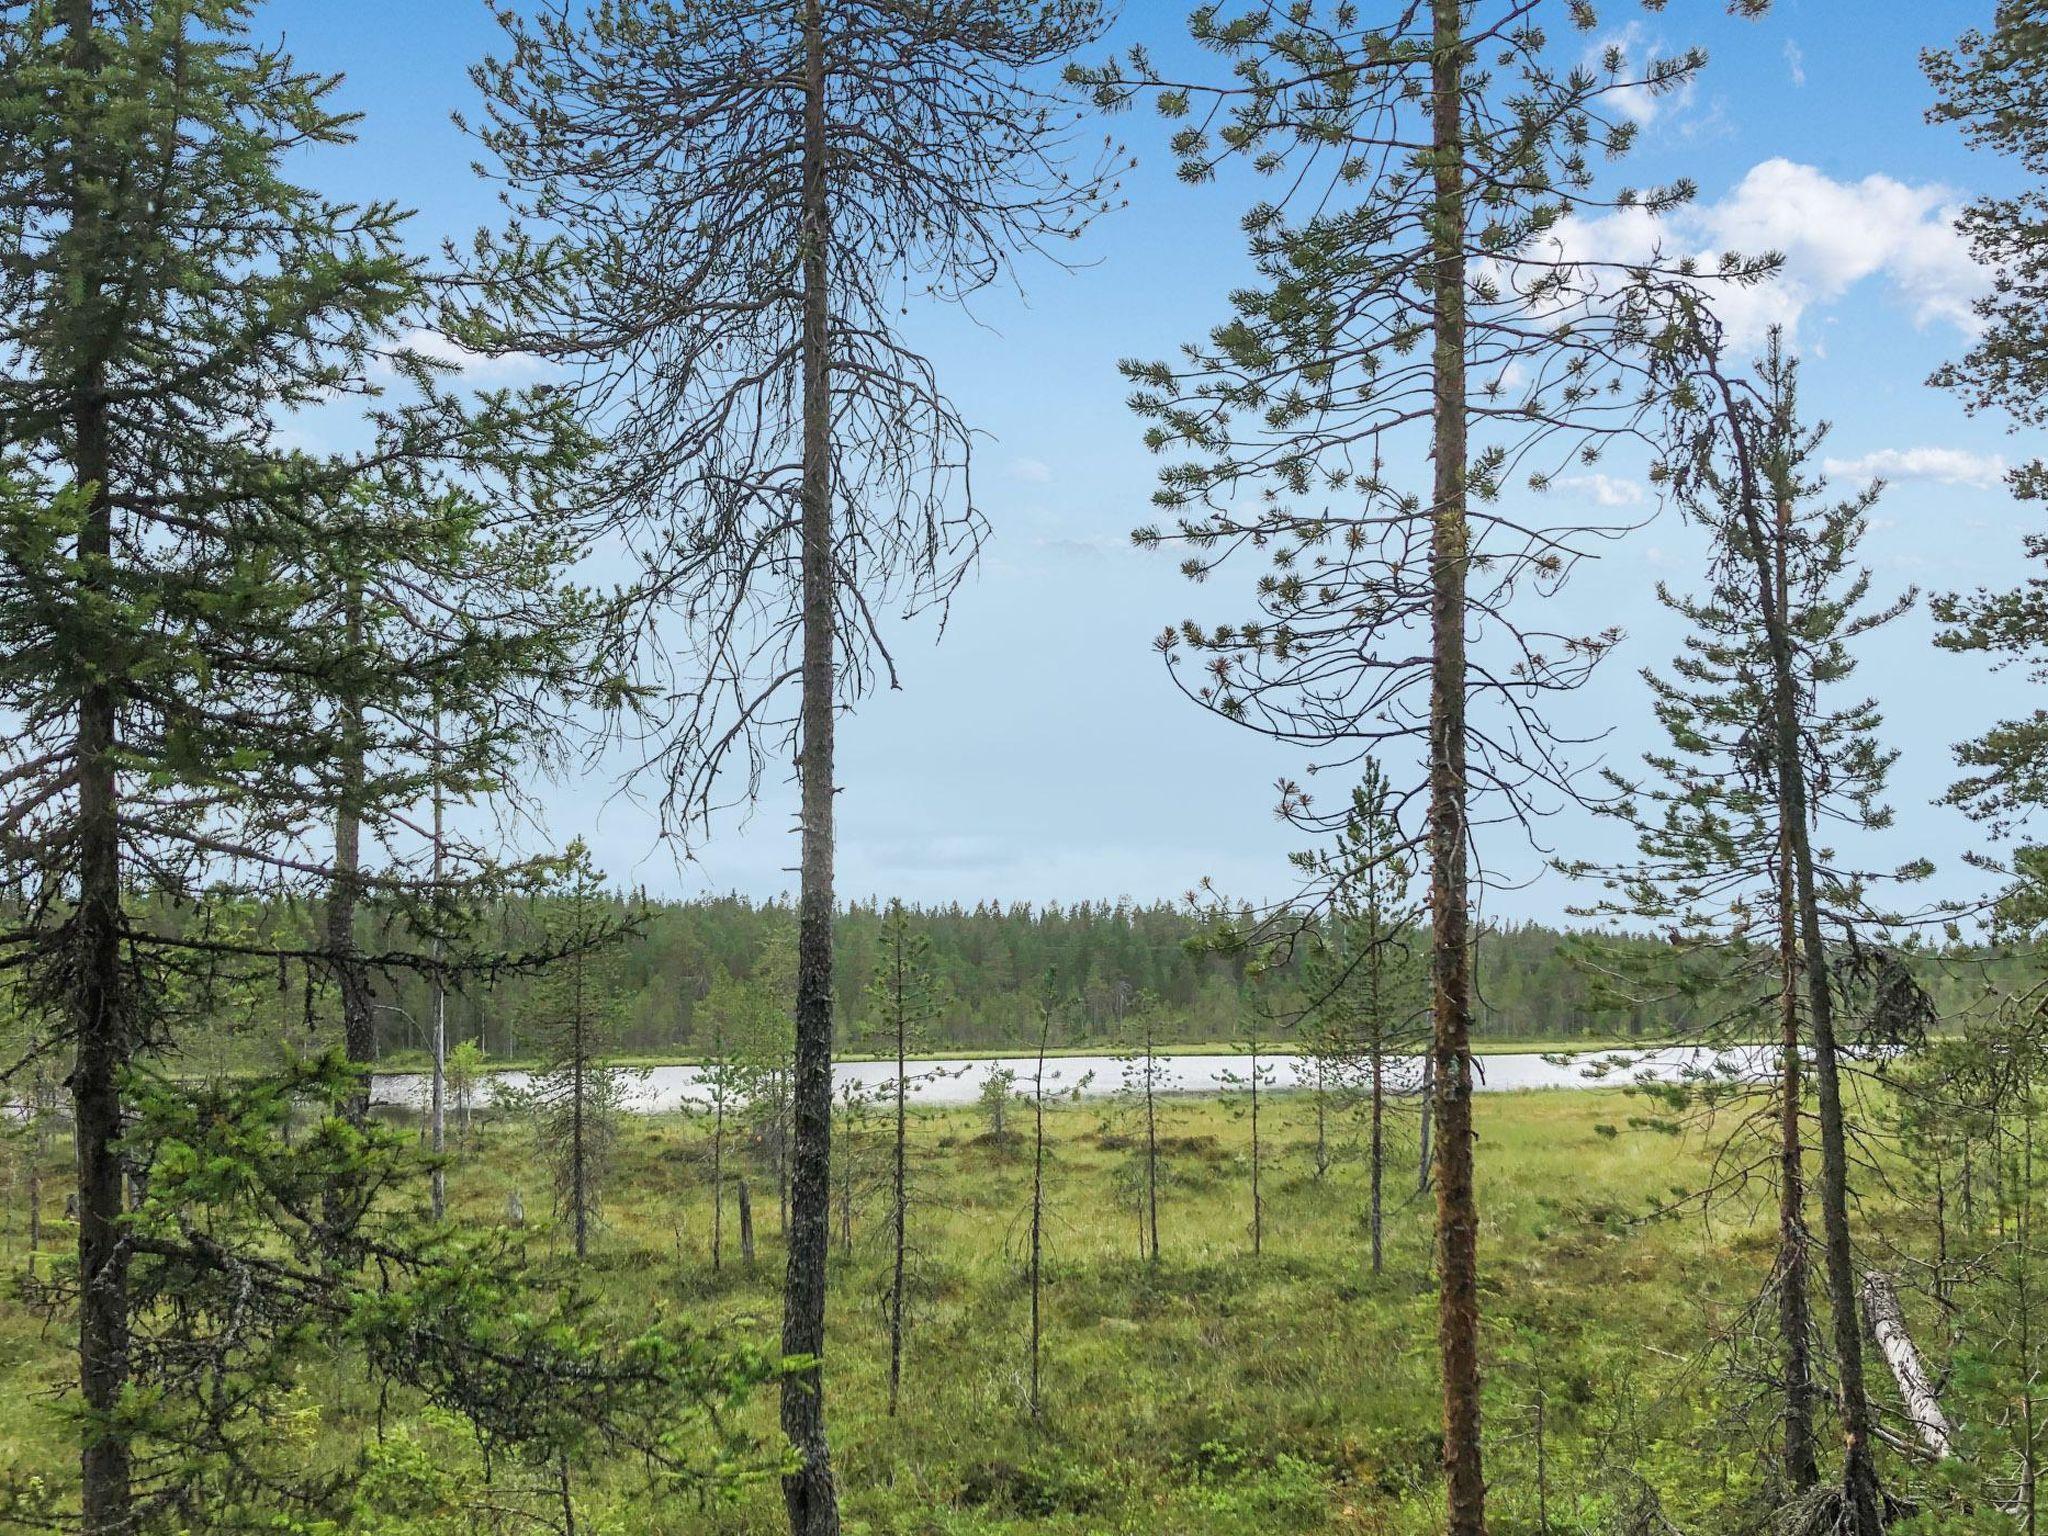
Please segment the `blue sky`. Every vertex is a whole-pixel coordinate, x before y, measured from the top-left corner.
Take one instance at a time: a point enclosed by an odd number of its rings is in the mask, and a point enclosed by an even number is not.
[[[1244,591],[1251,570],[1191,594],[1171,555],[1133,552],[1128,530],[1146,520],[1154,470],[1115,367],[1119,356],[1162,356],[1215,323],[1242,268],[1239,188],[1178,183],[1157,120],[1139,111],[1106,124],[1138,157],[1123,207],[1085,242],[1083,271],[1026,270],[1027,293],[984,296],[972,314],[918,314],[910,323],[982,441],[977,484],[996,533],[979,574],[959,599],[942,644],[928,625],[901,636],[902,692],[871,700],[843,731],[840,891],[937,901],[1174,897],[1206,875],[1233,894],[1271,895],[1287,889],[1285,853],[1301,839],[1272,817],[1272,781],[1303,766],[1295,754],[1209,717],[1178,697],[1148,643],[1163,625]],[[1922,119],[1930,98],[1916,56],[1989,16],[1989,0],[1848,6],[1843,0],[1779,0],[1763,22],[1739,23],[1699,0],[1654,15],[1608,0],[1606,29],[1640,52],[1704,41],[1714,61],[1694,91],[1650,111],[1630,180],[1692,176],[1702,195],[1678,226],[1701,249],[1779,247],[1787,274],[1740,322],[1785,321],[1806,358],[1806,404],[1835,423],[1829,450],[1840,485],[1881,470],[1891,482],[1866,549],[1881,589],[1942,590],[2013,579],[2026,520],[1996,481],[1998,464],[2035,451],[1922,382],[1966,343],[1966,304],[1977,280],[1946,223],[1955,205],[2010,174]],[[311,66],[345,72],[344,102],[366,114],[358,146],[322,155],[308,174],[333,193],[396,198],[417,209],[420,243],[466,234],[495,211],[448,111],[472,100],[465,70],[494,40],[481,0],[273,0],[260,15]],[[1976,830],[1932,802],[1951,776],[1950,744],[2025,702],[2024,680],[1933,649],[1926,616],[1916,612],[1871,644],[1861,681],[1884,702],[1896,745],[1898,827],[1882,857],[1934,856],[1940,894],[1966,896],[1980,883],[1961,864]],[[546,789],[557,836],[585,836],[615,878],[666,894],[735,888],[766,897],[793,885],[787,786],[682,863],[655,838],[654,820],[600,769]],[[1677,635],[1650,595],[1658,578],[1685,586],[1697,544],[1666,514],[1611,549],[1562,599],[1582,628],[1620,622],[1631,638],[1600,683],[1571,706],[1574,726],[1609,733],[1601,751],[1626,762],[1651,741],[1637,668],[1666,660]],[[1496,839],[1489,863],[1528,886],[1492,897],[1492,916],[1555,918],[1573,897],[1531,851]],[[1119,19],[1116,41],[1147,40],[1166,59],[1185,59],[1183,5],[1134,0]],[[1545,829],[1560,852],[1615,852],[1616,833],[1574,812]],[[1647,516],[1641,488],[1619,471],[1578,493]]]

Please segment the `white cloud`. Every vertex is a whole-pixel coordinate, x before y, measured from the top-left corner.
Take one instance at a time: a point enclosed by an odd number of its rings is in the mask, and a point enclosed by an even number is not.
[[[1045,484],[1052,480],[1052,472],[1049,466],[1040,460],[1028,457],[1020,457],[1013,460],[1008,467],[1008,473],[1012,479],[1029,484]]]
[[[1609,63],[1618,61],[1614,79],[1642,79],[1665,50],[1659,41],[1647,38],[1640,22],[1631,22],[1618,31],[1599,38],[1587,51],[1586,66],[1596,74],[1606,76]],[[1657,92],[1644,85],[1625,85],[1610,91],[1604,103],[1641,125],[1650,124],[1667,108],[1685,106],[1695,95],[1695,78],[1688,78],[1675,88]]]
[[[1828,458],[1823,461],[1824,471],[1832,477],[1855,481],[1886,480],[1921,480],[1986,489],[1999,485],[2008,467],[2001,456],[1936,446],[1921,446],[1902,449],[1882,449],[1854,459]]]
[[[1613,508],[1645,505],[1649,499],[1647,489],[1638,482],[1595,472],[1591,474],[1561,477],[1550,483],[1553,490],[1584,497],[1600,507]]]
[[[1783,54],[1788,67],[1791,81],[1795,88],[1803,88],[1807,81],[1803,52],[1796,40],[1787,38],[1784,45]]]
[[[1726,250],[1754,257],[1774,250],[1786,259],[1777,277],[1750,290],[1725,289],[1716,306],[1737,345],[1754,344],[1775,323],[1792,333],[1809,310],[1832,303],[1865,279],[1880,278],[1920,327],[1943,322],[1967,333],[1976,329],[1970,304],[1984,280],[1952,226],[1959,202],[1950,189],[1934,183],[1914,185],[1877,173],[1853,182],[1836,180],[1815,167],[1776,157],[1756,165],[1722,199],[1688,206],[1660,219],[1638,209],[1620,210],[1597,219],[1569,222],[1558,234],[1568,258],[1642,261],[1661,250],[1668,258],[1691,253],[1711,272]]]
[[[546,365],[531,354],[515,352],[494,357],[469,351],[442,333],[425,329],[412,329],[399,338],[400,347],[438,361],[454,365],[460,377],[473,384],[502,384],[538,376]]]

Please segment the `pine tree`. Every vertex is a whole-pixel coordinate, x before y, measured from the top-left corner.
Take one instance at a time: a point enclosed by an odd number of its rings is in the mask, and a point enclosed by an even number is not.
[[[1317,888],[1330,892],[1325,930],[1315,937],[1302,971],[1307,1051],[1334,1083],[1341,1102],[1364,1105],[1368,1180],[1367,1230],[1371,1272],[1379,1275],[1384,1261],[1384,1196],[1389,1100],[1410,1095],[1423,995],[1415,948],[1423,917],[1411,897],[1412,868],[1389,804],[1389,785],[1375,763],[1369,761],[1344,824],[1331,847],[1295,855],[1295,863]]]
[[[1757,942],[1772,959],[1770,997],[1781,1026],[1778,1111],[1781,1209],[1780,1298],[1787,1394],[1785,1476],[1795,1491],[1811,1479],[1811,1387],[1796,1287],[1803,1286],[1799,1103],[1801,1087],[1800,1007],[1817,1096],[1824,1265],[1846,1452],[1840,1493],[1849,1530],[1875,1536],[1884,1522],[1863,1356],[1850,1215],[1849,1041],[1840,1022],[1861,952],[1888,927],[1870,892],[1874,879],[1916,880],[1928,867],[1917,859],[1873,877],[1814,841],[1814,829],[1831,823],[1879,831],[1891,821],[1881,797],[1895,753],[1880,742],[1881,714],[1872,698],[1837,704],[1834,694],[1854,670],[1853,641],[1904,613],[1913,594],[1872,606],[1869,575],[1854,560],[1878,486],[1835,505],[1819,501],[1825,487],[1810,467],[1826,430],[1808,428],[1798,415],[1797,368],[1774,335],[1752,378],[1731,378],[1709,351],[1673,398],[1683,424],[1667,467],[1680,504],[1712,539],[1711,588],[1703,598],[1665,597],[1696,629],[1673,682],[1656,682],[1657,708],[1675,751],[1650,761],[1666,780],[1641,840],[1647,864],[1635,879],[1632,910],[1666,916],[1699,947],[1720,946],[1739,981],[1746,948]],[[1881,994],[1868,1031],[1881,1041],[1888,1024]]]
[[[880,675],[895,678],[878,611],[945,605],[983,537],[967,488],[968,432],[895,322],[912,272],[929,300],[955,301],[1013,273],[1017,257],[1076,235],[1105,201],[1105,176],[1068,169],[1073,116],[1045,69],[1101,33],[1096,0],[978,0],[936,8],[614,0],[589,9],[554,0],[531,15],[499,6],[511,53],[475,71],[488,105],[478,136],[505,183],[515,223],[491,248],[528,274],[473,331],[479,344],[578,363],[611,449],[593,499],[646,562],[623,645],[661,634],[663,611],[689,620],[689,654],[650,658],[641,675],[682,675],[651,708],[676,829],[695,827],[715,806],[736,760],[751,798],[768,757],[793,746],[801,794],[794,1165],[784,1335],[791,1356],[822,1357],[830,1210],[835,718]],[[828,1536],[838,1529],[819,1368],[788,1383],[783,1416],[800,1464],[784,1483],[792,1532]]]
[[[1689,197],[1690,184],[1601,192],[1595,165],[1627,151],[1638,130],[1621,93],[1669,94],[1696,78],[1705,60],[1696,48],[1632,61],[1618,42],[1587,66],[1583,33],[1599,25],[1592,3],[1434,0],[1428,5],[1307,4],[1194,11],[1189,31],[1229,67],[1223,82],[1168,78],[1144,51],[1086,76],[1110,106],[1146,90],[1171,121],[1183,179],[1204,183],[1233,158],[1286,186],[1243,219],[1258,280],[1232,294],[1233,315],[1177,362],[1127,362],[1152,449],[1173,455],[1153,499],[1171,526],[1138,529],[1140,545],[1185,544],[1189,576],[1204,580],[1240,551],[1266,559],[1248,621],[1168,629],[1157,642],[1185,693],[1222,716],[1319,754],[1319,767],[1412,750],[1416,775],[1397,784],[1399,804],[1426,806],[1423,826],[1404,828],[1403,845],[1427,849],[1433,1001],[1432,1079],[1447,1527],[1453,1536],[1479,1536],[1486,1524],[1480,1424],[1478,1216],[1473,1173],[1473,822],[1526,823],[1574,787],[1546,706],[1583,682],[1617,633],[1553,634],[1527,604],[1564,583],[1596,529],[1552,526],[1500,501],[1517,479],[1540,491],[1657,421],[1651,364],[1684,334],[1691,263],[1614,263],[1568,245],[1567,220],[1605,206],[1659,214]],[[1321,833],[1342,822],[1289,784],[1280,811]],[[1717,279],[1753,282],[1770,263],[1729,261]],[[1427,487],[1404,484],[1391,465],[1429,458]]]

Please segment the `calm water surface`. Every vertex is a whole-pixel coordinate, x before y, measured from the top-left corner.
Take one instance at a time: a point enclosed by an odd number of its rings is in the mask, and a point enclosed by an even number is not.
[[[1710,1072],[1757,1078],[1769,1072],[1776,1052],[1770,1047],[1733,1048],[1676,1047],[1641,1051],[1605,1052],[1555,1061],[1536,1051],[1476,1057],[1479,1091],[1556,1089],[1620,1083],[1643,1074],[1663,1081]],[[1031,1057],[924,1061],[912,1063],[913,1093],[917,1101],[937,1107],[974,1104],[991,1070],[1004,1066],[1017,1074],[1017,1087],[1028,1090],[1035,1063]],[[700,1068],[664,1065],[633,1074],[627,1086],[628,1106],[636,1112],[672,1112],[701,1106],[705,1100]],[[1230,1089],[1232,1075],[1242,1080],[1250,1068],[1247,1056],[1218,1054],[1160,1057],[1162,1091],[1208,1095]],[[1122,1083],[1123,1064],[1110,1055],[1047,1058],[1047,1094],[1074,1093],[1091,1098],[1112,1095]],[[380,1104],[416,1106],[424,1102],[428,1084],[424,1073],[379,1075],[373,1097]],[[1275,1090],[1313,1087],[1314,1062],[1294,1055],[1277,1054],[1261,1058]],[[893,1062],[835,1063],[835,1090],[854,1082],[878,1091],[894,1077]],[[1400,1058],[1392,1079],[1412,1091],[1419,1074],[1419,1058]],[[527,1072],[494,1073],[481,1096],[487,1103],[495,1085],[525,1086]]]

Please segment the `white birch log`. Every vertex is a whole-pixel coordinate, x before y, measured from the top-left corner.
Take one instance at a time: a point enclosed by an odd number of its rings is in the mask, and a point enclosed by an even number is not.
[[[1925,1448],[1937,1459],[1945,1459],[1951,1455],[1951,1430],[1906,1327],[1897,1293],[1888,1274],[1872,1270],[1865,1275],[1861,1294],[1866,1323],[1893,1375],[1908,1417]]]

